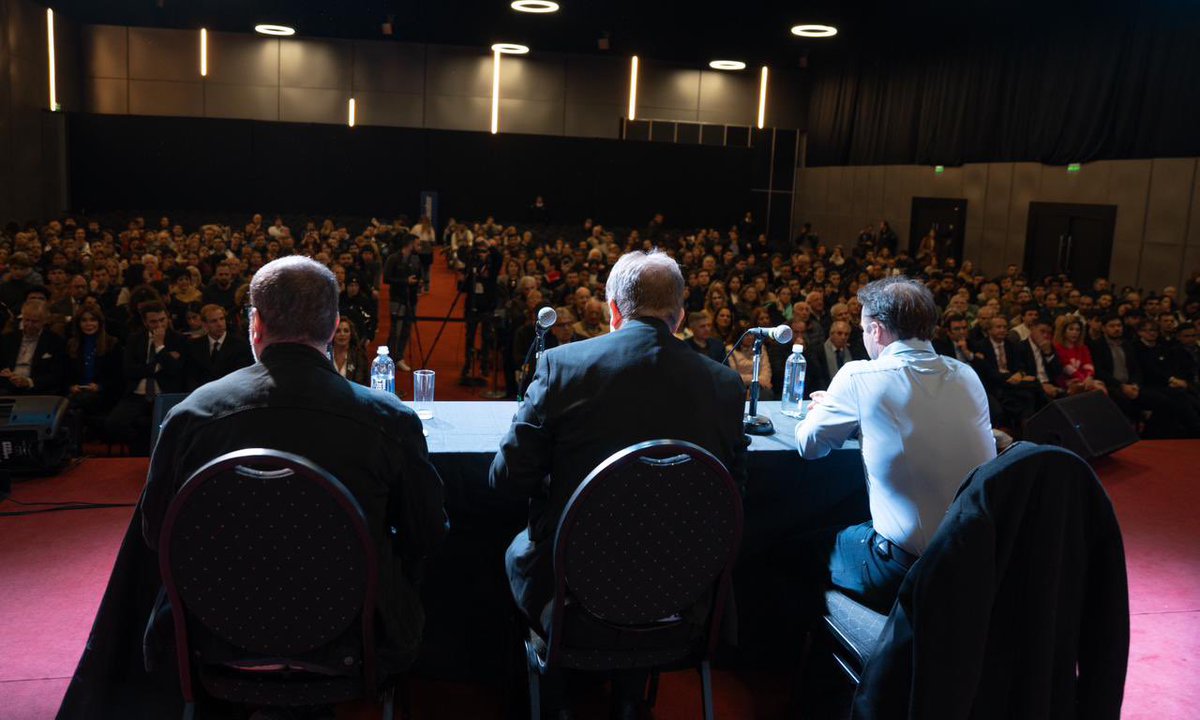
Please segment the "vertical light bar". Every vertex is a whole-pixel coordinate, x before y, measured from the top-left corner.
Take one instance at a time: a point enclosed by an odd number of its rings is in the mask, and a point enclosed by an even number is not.
[[[758,129],[764,129],[765,114],[767,99],[768,77],[768,67],[764,65],[761,69],[760,91],[757,120],[757,125]]]
[[[356,102],[354,97],[351,97],[348,102],[348,126],[352,128],[355,126],[356,118]]]
[[[627,116],[629,120],[634,120],[636,116],[637,85],[638,77],[638,56],[634,55],[631,59],[630,82],[628,111]]]
[[[207,76],[208,68],[207,37],[207,30],[204,28],[200,28],[200,74],[203,78]]]
[[[52,112],[58,110],[58,106],[56,92],[56,68],[55,45],[54,18],[54,13],[51,8],[47,8],[46,12],[47,20],[47,29],[49,84],[49,108]]]
[[[491,134],[498,134],[498,122],[500,91],[500,68],[501,52],[498,50],[493,50],[493,77],[492,90],[491,123],[490,128]]]

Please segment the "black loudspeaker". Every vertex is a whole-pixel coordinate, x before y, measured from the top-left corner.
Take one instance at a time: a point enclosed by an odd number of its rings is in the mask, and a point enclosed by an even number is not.
[[[65,398],[56,396],[0,396],[0,470],[7,472],[56,473],[62,470],[70,459],[71,432],[65,419],[68,403]]]
[[[1137,434],[1128,420],[1113,401],[1101,391],[1093,391],[1071,396],[1052,402],[1028,420],[1025,427],[1025,439],[1042,444],[1056,445],[1072,451],[1084,458],[1089,459],[1106,455],[1137,442]]]

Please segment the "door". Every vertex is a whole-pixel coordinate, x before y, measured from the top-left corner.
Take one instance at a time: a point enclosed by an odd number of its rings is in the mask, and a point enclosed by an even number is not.
[[[1037,281],[1048,275],[1065,274],[1077,287],[1089,287],[1094,279],[1109,275],[1116,211],[1116,205],[1091,205],[1033,202],[1030,206],[1025,257],[1025,271],[1030,280]]]
[[[948,257],[952,257],[961,264],[962,259],[967,210],[967,200],[952,198],[928,198],[914,197],[912,201],[909,250],[910,255],[915,258],[923,237],[933,231],[936,237],[936,250],[939,260],[943,261]]]

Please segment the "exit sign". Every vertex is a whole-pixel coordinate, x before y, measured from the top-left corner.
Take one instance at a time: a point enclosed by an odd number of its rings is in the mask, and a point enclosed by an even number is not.
[[[1081,163],[1070,163],[1067,167],[1067,173],[1076,173],[1080,172],[1081,168]]]
[[[946,168],[942,165],[936,165],[934,169],[935,170],[935,174],[940,175],[944,173]]]

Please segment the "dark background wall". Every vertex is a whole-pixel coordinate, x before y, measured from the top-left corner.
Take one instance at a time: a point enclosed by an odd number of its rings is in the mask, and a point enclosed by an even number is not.
[[[442,223],[448,216],[519,220],[536,195],[544,195],[556,221],[573,224],[589,216],[607,224],[642,225],[657,211],[664,212],[672,224],[728,227],[749,208],[754,151],[749,149],[665,144],[642,142],[397,128],[202,119],[72,114],[69,119],[71,195],[73,208],[87,212],[132,210],[157,211],[321,212],[368,215],[415,212],[420,191],[438,191]]]

